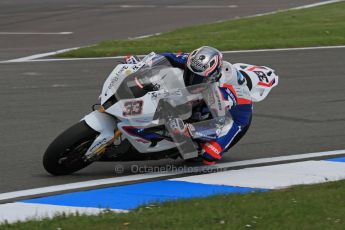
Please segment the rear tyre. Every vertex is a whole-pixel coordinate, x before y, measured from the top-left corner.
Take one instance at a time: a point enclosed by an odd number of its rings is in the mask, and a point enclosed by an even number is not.
[[[88,126],[85,121],[81,121],[68,129],[61,134],[50,144],[45,153],[43,157],[43,165],[47,172],[53,175],[67,175],[80,170],[92,163],[92,162],[84,160],[84,156],[86,152],[89,148],[99,133]]]

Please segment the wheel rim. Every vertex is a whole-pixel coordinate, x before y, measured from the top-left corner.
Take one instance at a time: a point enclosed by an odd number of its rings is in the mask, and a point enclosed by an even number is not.
[[[84,141],[75,147],[70,148],[66,148],[64,152],[61,155],[61,156],[58,161],[58,164],[62,165],[68,168],[76,164],[80,164],[81,161],[85,162],[86,161],[83,157],[89,148],[92,143],[93,139],[89,139],[91,140]]]

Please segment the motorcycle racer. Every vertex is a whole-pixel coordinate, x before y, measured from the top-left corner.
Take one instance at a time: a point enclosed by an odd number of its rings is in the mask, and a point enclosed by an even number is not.
[[[104,82],[98,103],[92,106],[93,111],[86,115],[55,138],[48,147],[43,158],[43,166],[51,175],[66,175],[81,170],[96,161],[131,161],[156,160],[168,158],[175,159],[179,157],[185,160],[196,160],[203,159],[206,164],[213,164],[222,157],[225,152],[241,138],[249,127],[252,115],[252,102],[259,102],[265,99],[272,88],[278,85],[279,76],[270,67],[238,63],[231,64],[222,60],[222,54],[216,49],[209,47],[202,47],[189,54],[175,54],[171,53],[159,54],[152,52],[147,55],[141,60],[134,56],[128,57],[125,63],[117,64]]]
[[[222,115],[215,114],[218,118],[223,117],[221,126],[216,119],[208,120],[207,125],[193,124],[184,123],[182,119],[176,118],[169,123],[175,133],[190,137],[200,144],[200,153],[204,164],[211,165],[222,158],[223,154],[238,142],[246,133],[251,123],[253,106],[251,92],[252,87],[251,82],[247,83],[244,73],[240,68],[249,68],[254,71],[258,78],[261,80],[266,77],[265,73],[253,70],[262,68],[270,71],[271,69],[264,67],[251,66],[244,64],[232,64],[223,60],[222,53],[213,47],[203,46],[189,53],[165,53],[159,54],[168,60],[173,67],[183,70],[183,79],[186,87],[208,83],[214,83],[217,87],[213,94],[213,98],[219,99],[219,105]],[[193,109],[193,117],[197,114],[200,119],[210,118],[210,108],[205,103]],[[139,61],[138,57],[130,56],[126,58],[126,63],[131,63]],[[265,91],[260,91],[260,96]],[[277,83],[272,81],[271,85]],[[226,119],[226,117],[231,117],[231,119]],[[259,83],[264,85],[266,83]]]
[[[186,86],[189,86],[204,83],[211,83],[216,82],[222,99],[224,109],[230,114],[232,118],[229,123],[223,125],[220,131],[216,129],[215,138],[201,144],[201,155],[203,159],[203,163],[210,165],[221,159],[224,153],[241,139],[247,131],[251,123],[252,111],[252,103],[246,81],[240,72],[230,63],[222,60],[222,55],[217,49],[207,46],[203,46],[193,51],[189,54],[185,53],[180,54],[168,53],[160,54],[168,59],[172,66],[180,68],[184,70],[183,78]],[[183,132],[188,131],[193,138],[196,133],[202,133],[203,130],[190,124],[185,124],[181,131],[181,126],[176,127],[178,132]]]

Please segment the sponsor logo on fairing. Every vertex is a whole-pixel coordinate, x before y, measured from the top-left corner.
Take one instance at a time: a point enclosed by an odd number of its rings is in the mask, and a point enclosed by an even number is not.
[[[135,139],[136,142],[142,143],[146,144],[151,142],[141,139]]]
[[[91,148],[90,151],[93,152],[102,146],[107,143],[107,139],[105,138],[103,138],[103,139],[94,145],[95,146]]]
[[[114,87],[116,83],[119,79],[120,74],[124,72],[126,70],[128,70],[128,66],[125,66],[125,65],[121,67],[114,75],[114,76],[111,80],[108,86],[108,90],[110,90]]]

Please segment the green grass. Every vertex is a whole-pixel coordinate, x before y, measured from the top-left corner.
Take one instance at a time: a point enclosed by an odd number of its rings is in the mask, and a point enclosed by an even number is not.
[[[145,54],[151,51],[160,52],[165,52],[190,51],[198,47],[205,45],[213,46],[221,50],[233,50],[246,49],[269,48],[294,47],[333,45],[345,44],[345,2],[342,2],[308,9],[287,11],[271,15],[233,20],[223,22],[183,28],[156,36],[137,40],[124,40],[104,41],[95,46],[80,49],[57,55],[59,57],[87,57],[108,56],[132,54]]]
[[[264,193],[254,193],[242,195],[224,195],[211,197],[202,199],[183,200],[154,205],[148,208],[144,207],[139,208],[129,213],[123,214],[104,213],[98,216],[78,216],[68,217],[62,216],[58,217],[53,220],[33,221],[11,225],[1,225],[0,229],[55,229],[70,230],[81,229],[85,230],[92,229],[197,229],[277,229],[279,230],[284,229],[318,229],[322,230],[327,229],[345,229],[345,181],[341,181],[309,186],[299,186],[287,189]]]

